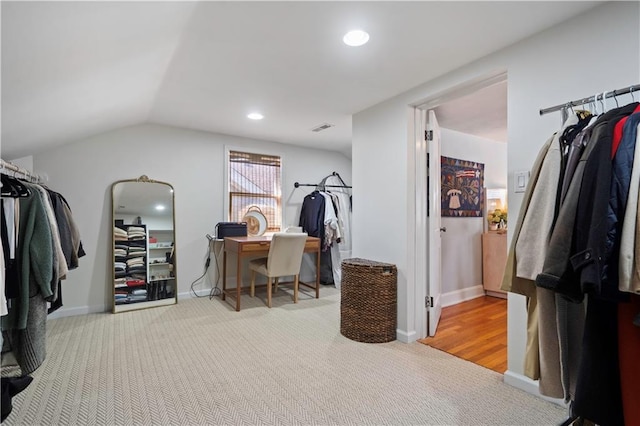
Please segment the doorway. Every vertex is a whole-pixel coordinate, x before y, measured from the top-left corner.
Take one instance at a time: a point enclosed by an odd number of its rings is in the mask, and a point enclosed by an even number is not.
[[[418,340],[422,343],[502,374],[507,370],[507,303],[506,299],[488,296],[483,296],[443,308],[437,335]]]
[[[482,272],[489,269],[483,263],[483,234],[490,232],[485,210],[480,217],[453,216],[441,218],[441,227],[447,231],[441,234],[441,292],[438,296],[441,301],[442,311],[441,321],[435,329],[432,323],[424,328],[436,331],[426,334],[419,341],[502,373],[506,370],[506,319],[507,311],[505,295],[499,291],[499,283],[489,283]],[[507,86],[506,73],[476,84],[463,92],[457,90],[455,96],[442,96],[437,100],[421,105],[418,109],[434,110],[441,131],[441,155],[450,159],[481,163],[484,168],[484,188],[507,190]],[[504,258],[506,262],[506,235],[503,231],[499,240],[504,246]],[[434,297],[429,292],[431,286],[427,285],[427,298]],[[491,250],[492,258],[495,263],[495,252]]]

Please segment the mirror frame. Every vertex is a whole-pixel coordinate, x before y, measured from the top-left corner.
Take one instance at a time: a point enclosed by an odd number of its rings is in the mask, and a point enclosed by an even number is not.
[[[167,182],[150,179],[147,175],[143,175],[136,179],[129,179],[119,180],[111,184],[111,220],[110,224],[111,228],[111,282],[110,280],[111,293],[112,313],[119,313],[157,307],[173,305],[178,303],[177,259],[176,241],[175,198],[175,191],[173,186]],[[116,185],[127,182],[132,183],[153,183],[165,185],[169,187],[171,191],[173,238],[173,259],[174,293],[173,297],[163,299],[126,304],[116,305],[115,300],[116,291],[115,286],[116,273],[115,270],[115,248],[116,242],[114,233],[115,223],[116,207],[114,194]],[[148,234],[147,236],[147,248],[148,246]],[[123,305],[128,308],[122,309]],[[149,278],[147,273],[147,284]],[[149,253],[146,254],[148,259]]]

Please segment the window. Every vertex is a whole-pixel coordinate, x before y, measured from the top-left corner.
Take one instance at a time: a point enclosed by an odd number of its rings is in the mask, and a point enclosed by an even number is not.
[[[281,204],[281,158],[276,156],[242,152],[231,150],[229,154],[228,172],[229,192],[229,221],[241,222],[248,210],[258,208],[267,218],[267,232],[277,232],[281,230],[282,211]]]

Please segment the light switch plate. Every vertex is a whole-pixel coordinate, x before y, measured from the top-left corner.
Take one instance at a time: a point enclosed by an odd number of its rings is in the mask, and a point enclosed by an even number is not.
[[[526,187],[528,183],[530,172],[528,171],[518,171],[516,172],[515,173],[515,180],[514,178],[515,186],[515,192],[517,193],[521,192],[519,193],[525,192]]]

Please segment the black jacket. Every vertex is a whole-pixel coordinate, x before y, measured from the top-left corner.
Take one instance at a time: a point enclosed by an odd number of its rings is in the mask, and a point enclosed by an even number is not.
[[[607,240],[609,203],[611,194],[612,163],[611,158],[613,130],[616,123],[622,118],[631,114],[638,104],[634,103],[612,110],[601,118],[607,120],[606,131],[602,132],[597,140],[591,140],[589,144],[596,143],[586,163],[577,208],[575,226],[575,244],[571,261],[574,271],[579,275],[579,282],[583,293],[592,293],[607,298],[617,298],[617,282],[614,289],[608,285],[603,286],[604,268],[607,262],[608,247],[611,243]]]

